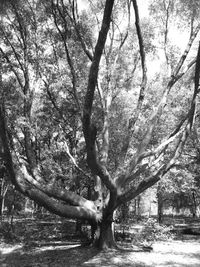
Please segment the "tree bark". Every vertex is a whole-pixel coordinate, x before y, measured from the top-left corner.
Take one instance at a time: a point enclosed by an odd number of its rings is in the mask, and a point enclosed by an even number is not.
[[[97,235],[96,236],[97,239],[95,244],[96,244],[99,249],[107,250],[113,248],[117,248],[117,245],[115,241],[114,234],[114,223],[112,217],[113,219],[113,212],[111,216],[111,213],[108,217],[104,217],[103,219],[96,230]]]
[[[158,223],[161,224],[162,224],[163,220],[163,201],[162,197],[158,194]]]

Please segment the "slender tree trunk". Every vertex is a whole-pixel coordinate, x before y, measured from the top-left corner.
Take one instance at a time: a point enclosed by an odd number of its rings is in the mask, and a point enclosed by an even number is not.
[[[164,201],[162,187],[160,182],[158,183],[157,192],[157,219],[159,224],[162,224],[163,220],[163,215]]]
[[[2,216],[5,208],[5,200],[6,194],[8,190],[8,186],[6,186],[5,190],[2,196],[1,209],[1,214]]]
[[[4,215],[3,214],[3,198],[0,194],[0,216]]]
[[[81,234],[82,230],[82,221],[78,219],[76,221],[76,228],[75,232],[78,234]]]
[[[163,207],[162,203],[158,203],[158,223],[161,224],[162,224],[163,218]]]
[[[192,191],[192,196],[193,202],[192,213],[194,219],[196,217],[196,213],[197,207],[195,193],[196,192]]]
[[[10,186],[6,185],[5,188],[3,183],[2,182],[2,185],[0,197],[0,213],[1,217],[3,214],[5,202],[6,192],[7,194],[8,188]]]
[[[161,194],[158,193],[157,195],[158,207],[158,223],[161,224],[162,224],[163,220],[163,200]]]

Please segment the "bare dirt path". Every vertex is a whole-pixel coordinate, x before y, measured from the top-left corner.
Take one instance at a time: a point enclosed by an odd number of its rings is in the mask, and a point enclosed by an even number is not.
[[[82,247],[70,244],[55,244],[51,246],[43,246],[26,250],[22,249],[19,244],[18,247],[1,247],[0,260],[0,266],[5,267],[34,267],[38,266],[45,267],[47,266],[54,267],[115,267],[119,266],[122,267],[126,266],[131,267],[144,267],[148,266],[153,267],[200,267],[200,239],[196,240],[179,241],[163,242],[158,242],[153,245],[153,252],[124,252],[115,250],[106,252],[100,252],[94,248]]]

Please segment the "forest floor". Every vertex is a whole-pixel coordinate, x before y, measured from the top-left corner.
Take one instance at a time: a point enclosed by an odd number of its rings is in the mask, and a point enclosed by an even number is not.
[[[88,246],[81,246],[81,240],[73,236],[73,238],[68,235],[66,236],[61,235],[62,229],[66,230],[66,228],[72,232],[73,223],[65,225],[58,220],[55,228],[55,223],[40,221],[40,225],[34,222],[26,221],[24,222],[20,221],[15,229],[16,230],[19,238],[19,228],[21,232],[21,238],[16,239],[15,242],[6,242],[2,239],[0,239],[0,267],[45,267],[49,266],[56,267],[114,267],[120,266],[141,267],[145,266],[154,267],[200,267],[200,236],[188,235],[180,236],[174,240],[157,241],[153,242],[151,252],[144,252],[138,247],[133,245],[133,243],[128,245],[132,251],[112,250],[104,252]]]
[[[77,244],[64,244],[56,245],[56,244],[49,246],[36,248],[25,251],[20,245],[16,246],[7,246],[1,247],[0,262],[0,266],[5,267],[34,267],[38,266],[45,267],[49,266],[54,267],[112,267],[123,266],[138,267],[150,266],[153,267],[200,267],[200,240],[189,240],[185,241],[155,242],[152,252],[145,252],[137,251],[129,252],[113,250],[104,252],[100,252],[96,249],[88,247],[82,247]]]

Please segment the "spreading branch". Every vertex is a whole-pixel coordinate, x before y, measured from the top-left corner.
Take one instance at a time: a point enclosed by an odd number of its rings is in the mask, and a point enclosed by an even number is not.
[[[25,166],[20,163],[20,168],[17,170],[14,168],[12,155],[11,154],[8,140],[7,135],[5,119],[5,111],[1,102],[0,111],[0,134],[1,142],[3,145],[3,157],[4,163],[10,178],[16,189],[33,200],[42,205],[50,211],[62,216],[69,218],[82,218],[92,220],[100,220],[99,216],[96,212],[96,208],[93,202],[85,199],[78,195],[69,191],[63,189],[61,190],[50,184],[49,185],[40,183],[38,181],[43,181],[43,179],[36,179],[31,175],[28,172]],[[60,203],[58,203],[57,200],[65,201],[69,205]]]
[[[177,140],[176,146],[175,148],[172,156],[155,171],[147,178],[143,180],[136,185],[131,186],[129,190],[123,193],[118,199],[118,203],[120,204],[124,202],[125,201],[129,201],[137,196],[143,192],[148,188],[152,186],[158,182],[170,169],[176,166],[176,162],[179,158],[188,136],[191,131],[194,121],[196,105],[196,98],[199,91],[200,69],[200,42],[199,45],[196,61],[195,75],[194,84],[194,91],[191,103],[190,109],[187,116],[187,120],[182,132],[180,134]],[[133,180],[129,178],[135,178],[134,174],[133,176],[130,175],[125,178],[130,182]],[[172,136],[171,137],[171,138],[175,136],[176,135]]]
[[[200,25],[198,25],[196,29],[193,34],[192,34],[184,52],[181,57],[175,69],[174,70],[173,74],[166,87],[164,91],[161,99],[158,105],[153,111],[149,119],[147,129],[145,134],[140,144],[135,157],[133,159],[130,164],[130,168],[128,172],[131,173],[134,169],[137,164],[141,161],[143,153],[145,153],[147,147],[151,139],[153,132],[154,129],[158,119],[162,113],[163,109],[166,104],[167,100],[167,98],[174,84],[179,80],[180,76],[179,77],[179,72],[184,63],[189,52],[194,41],[196,36],[200,29]]]
[[[96,208],[93,202],[82,197],[75,193],[68,190],[59,188],[54,184],[49,183],[49,184],[38,182],[38,180],[44,180],[42,179],[34,179],[34,177],[28,173],[26,166],[21,164],[20,170],[22,175],[23,175],[23,178],[36,188],[44,193],[50,197],[52,197],[55,199],[64,201],[64,202],[73,206],[79,206],[90,209],[96,210]],[[37,175],[39,175],[38,173],[37,171]]]

